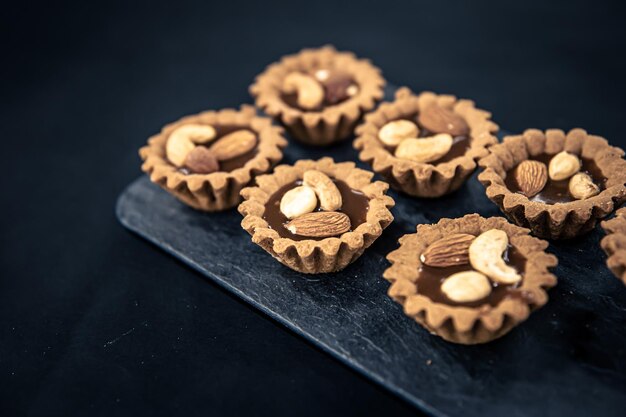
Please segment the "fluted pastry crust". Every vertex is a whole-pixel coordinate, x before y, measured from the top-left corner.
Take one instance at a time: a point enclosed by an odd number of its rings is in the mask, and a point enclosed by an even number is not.
[[[250,93],[255,97],[257,106],[284,125],[291,136],[307,144],[314,145],[326,145],[346,138],[353,134],[356,125],[364,113],[373,109],[378,101],[383,98],[385,82],[380,70],[365,59],[358,59],[352,52],[339,52],[332,45],[319,48],[305,49],[296,54],[285,56],[279,62],[269,65],[264,72],[259,75],[250,87]],[[337,104],[323,108],[321,111],[306,111],[289,106],[281,97],[282,83],[287,74],[296,71],[305,71],[322,66],[329,66],[338,68],[350,74],[359,87],[359,91],[355,96]]]
[[[452,192],[460,187],[476,168],[476,160],[487,155],[486,147],[498,142],[494,134],[498,130],[498,126],[490,120],[491,113],[476,108],[471,100],[459,99],[450,95],[438,95],[431,92],[424,92],[415,96],[408,88],[404,87],[397,90],[394,101],[381,104],[376,111],[366,115],[364,123],[357,128],[354,146],[359,151],[359,159],[370,164],[375,172],[381,174],[392,186],[412,196],[423,197],[439,197]],[[378,138],[379,131],[387,123],[416,113],[435,102],[443,107],[451,109],[466,121],[470,129],[470,145],[465,154],[449,161],[437,164],[421,163],[395,157]]]
[[[140,149],[139,154],[143,161],[142,170],[149,175],[150,179],[184,203],[196,209],[206,211],[220,211],[235,207],[241,200],[240,191],[257,175],[269,172],[273,166],[281,160],[283,155],[282,150],[287,144],[281,128],[272,125],[270,118],[257,116],[255,108],[244,104],[240,109],[225,109],[217,111],[208,111],[184,117],[163,127],[161,132],[149,138],[147,145]],[[229,172],[215,172],[208,174],[184,174],[167,160],[165,146],[170,135],[175,129],[186,124],[237,125],[252,131],[258,136],[257,154],[242,167]]]
[[[385,228],[392,222],[393,217],[389,209],[395,205],[394,200],[385,194],[388,188],[386,183],[379,181],[372,182],[373,173],[355,167],[355,163],[349,162],[336,163],[330,158],[326,157],[317,161],[309,160],[299,160],[293,166],[285,165],[277,166],[273,174],[259,176],[256,180],[258,186],[243,189],[241,193],[245,201],[240,204],[239,211],[244,217],[241,225],[252,237],[252,241],[260,246],[279,261],[290,268],[300,272],[309,274],[335,272],[343,269],[358,258],[382,233]],[[271,229],[263,218],[266,203],[272,195],[285,185],[302,178],[307,170],[318,170],[332,178],[344,181],[351,188],[361,192],[370,200],[365,222],[356,227],[353,231],[347,232],[337,237],[332,237],[321,240],[308,240],[296,241],[280,236],[276,230]]]
[[[390,253],[387,258],[392,264],[384,273],[384,277],[392,284],[388,292],[392,298],[403,306],[404,312],[430,331],[451,342],[463,344],[475,344],[488,342],[504,335],[517,325],[528,318],[530,313],[548,302],[548,296],[546,290],[556,285],[556,277],[547,270],[558,263],[556,256],[545,253],[548,243],[528,235],[529,230],[510,224],[503,218],[498,217],[484,218],[475,213],[456,219],[442,219],[437,224],[417,226],[417,233],[405,235],[399,239],[400,248]],[[421,266],[420,254],[432,243],[448,235],[459,233],[465,233],[477,236],[491,229],[503,230],[508,235],[509,243],[519,251],[526,259],[524,276],[518,291],[524,292],[524,297],[505,297],[497,306],[484,305],[477,307],[454,306],[433,301],[428,297],[419,293],[419,270]]]
[[[582,129],[574,129],[565,134],[562,130],[550,129],[544,132],[536,129],[528,129],[521,135],[505,137],[502,143],[492,146],[489,150],[489,155],[479,161],[479,165],[485,169],[477,178],[486,188],[487,197],[499,206],[503,213],[512,221],[520,226],[530,228],[533,234],[539,237],[551,239],[562,239],[571,238],[588,232],[594,228],[598,220],[609,214],[626,200],[626,162],[623,158],[624,151],[611,145],[602,137],[591,135]],[[550,204],[532,201],[522,194],[511,191],[505,184],[506,175],[519,163],[542,153],[553,155],[564,150],[584,158],[592,159],[606,178],[605,189],[591,198],[564,203]]]

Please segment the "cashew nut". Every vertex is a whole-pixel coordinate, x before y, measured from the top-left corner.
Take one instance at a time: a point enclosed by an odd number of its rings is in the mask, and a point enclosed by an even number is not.
[[[416,162],[425,163],[435,161],[447,154],[451,148],[453,143],[453,139],[451,135],[443,133],[445,134],[438,134],[434,136],[426,138],[411,138],[403,140],[396,149],[395,156],[399,158],[411,160]]]
[[[386,145],[391,146],[398,146],[404,139],[413,138],[417,138],[420,130],[416,124],[408,120],[397,120],[386,123],[379,131],[378,136],[381,141]]]
[[[211,125],[191,124],[187,124],[179,127],[172,132],[169,137],[166,144],[166,156],[171,163],[179,167],[184,165],[185,159],[190,152],[195,148],[195,144],[202,144],[207,143],[214,139],[216,135],[215,129]]]
[[[286,192],[283,196],[280,202],[280,210],[288,219],[292,219],[304,214],[312,212],[317,207],[317,198],[313,189],[307,186],[298,186]]]
[[[488,296],[492,290],[491,284],[486,276],[479,272],[473,271],[464,271],[452,275],[445,279],[441,285],[441,291],[451,300],[455,302],[472,302],[480,300]]]
[[[307,186],[312,188],[319,199],[321,208],[326,211],[333,211],[341,209],[342,205],[342,197],[340,191],[332,180],[325,174],[319,171],[309,170],[304,173],[303,178],[303,185]]]
[[[557,181],[566,179],[570,177],[580,170],[581,165],[579,159],[574,155],[565,151],[562,151],[554,156],[550,161],[548,170],[550,179]]]
[[[508,236],[504,231],[497,229],[491,229],[478,236],[472,243],[469,248],[469,256],[471,265],[480,272],[486,275],[494,281],[499,283],[508,284],[512,284],[521,281],[521,275],[512,267],[506,264],[502,256],[508,245]]]
[[[292,72],[286,76],[283,82],[283,91],[288,94],[297,93],[297,102],[300,107],[304,109],[314,109],[320,106],[324,99],[324,90],[321,84],[314,78],[308,75],[298,72]]]
[[[584,173],[578,173],[573,176],[570,180],[568,185],[569,191],[572,196],[577,199],[582,200],[592,197],[600,193],[600,188],[594,183],[592,179],[588,174]]]

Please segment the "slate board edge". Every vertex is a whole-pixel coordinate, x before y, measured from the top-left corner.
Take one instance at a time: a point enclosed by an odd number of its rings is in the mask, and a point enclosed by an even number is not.
[[[334,350],[278,314],[250,297],[224,280],[218,275],[206,270],[186,256],[165,243],[157,240],[135,228],[125,215],[124,205],[128,190],[145,177],[141,176],[128,185],[118,197],[115,209],[117,219],[124,227],[181,261],[236,296],[265,314],[296,334],[304,338],[315,346],[341,361],[364,376],[374,381],[417,408],[433,417],[446,417],[447,415],[436,409],[424,401],[411,395],[402,389],[366,369],[346,355]]]

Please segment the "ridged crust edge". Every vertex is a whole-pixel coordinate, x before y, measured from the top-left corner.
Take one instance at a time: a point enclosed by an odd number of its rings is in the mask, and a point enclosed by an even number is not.
[[[380,70],[365,59],[357,59],[352,52],[339,52],[332,46],[328,45],[320,48],[304,49],[296,54],[285,56],[278,62],[269,65],[264,72],[257,76],[254,83],[249,88],[250,93],[256,100],[256,105],[283,124],[291,135],[302,142],[312,145],[326,145],[349,137],[363,114],[374,108],[377,102],[383,98],[385,82]],[[350,73],[359,86],[359,91],[357,95],[336,105],[325,108],[317,112],[306,112],[289,106],[280,97],[282,81],[289,72],[308,69],[319,63],[331,63]]]
[[[626,206],[616,211],[615,217],[609,220],[603,221],[601,225],[607,235],[600,242],[602,248],[608,256],[606,263],[608,268],[612,271],[615,276],[621,280],[626,286]]]
[[[473,100],[459,99],[451,95],[440,95],[430,92],[423,92],[416,96],[406,86],[397,90],[394,101],[383,103],[373,112],[365,116],[365,122],[356,129],[357,137],[352,145],[359,151],[359,159],[370,164],[375,172],[380,174],[390,182],[391,186],[413,196],[435,198],[451,193],[460,187],[476,168],[476,160],[487,155],[486,147],[498,142],[494,134],[498,130],[498,126],[490,120],[491,113],[475,108]],[[434,102],[452,110],[464,118],[469,125],[472,139],[470,147],[465,154],[450,161],[436,165],[425,163],[420,163],[398,158],[391,154],[378,139],[378,132],[386,123],[419,111]]]
[[[271,171],[272,167],[282,159],[282,150],[287,144],[282,128],[273,126],[270,118],[257,116],[255,108],[248,105],[242,105],[240,109],[224,109],[217,111],[208,111],[184,117],[163,127],[159,133],[149,138],[147,145],[138,150],[143,162],[141,169],[149,175],[150,179],[184,203],[196,209],[204,211],[220,211],[234,207],[241,201],[240,190],[249,183],[254,176]],[[183,174],[167,160],[165,153],[165,145],[171,132],[182,125],[191,123],[223,125],[240,125],[254,131],[258,137],[257,154],[242,167],[229,172],[216,172],[208,174]]]
[[[605,217],[626,200],[626,163],[623,150],[609,145],[605,138],[588,134],[585,130],[577,128],[565,133],[558,129],[549,129],[544,132],[536,129],[528,129],[523,134],[505,137],[503,142],[489,148],[489,155],[480,160],[479,164],[484,170],[477,178],[486,188],[487,197],[499,206],[503,213],[512,221],[520,226],[530,228],[533,234],[539,237],[551,239],[562,239],[571,238],[588,232],[594,228],[598,219]],[[507,172],[521,162],[541,153],[555,154],[564,150],[594,160],[607,180],[605,189],[597,195],[588,199],[561,204],[548,204],[530,201],[527,197],[519,193],[511,192],[504,183]]]
[[[451,342],[463,344],[475,344],[488,342],[504,335],[528,317],[531,312],[546,304],[548,300],[547,289],[554,287],[558,279],[547,270],[557,265],[558,261],[554,255],[544,253],[549,243],[528,235],[529,230],[510,224],[503,218],[498,217],[484,218],[475,213],[456,219],[442,219],[437,224],[427,225],[418,225],[416,234],[407,234],[400,238],[400,248],[388,254],[387,258],[392,264],[384,273],[384,277],[392,284],[388,291],[389,296],[402,305],[405,313],[430,331]],[[452,306],[434,302],[428,297],[418,294],[416,284],[421,264],[419,256],[430,244],[450,234],[465,233],[476,235],[494,228],[505,231],[509,238],[510,244],[520,251],[526,258],[525,273],[520,289],[528,294],[531,301],[526,301],[521,298],[506,298],[494,308],[488,305],[475,308]]]
[[[332,158],[325,157],[317,161],[309,160],[299,160],[293,166],[281,165],[276,167],[273,174],[256,177],[257,186],[245,188],[240,192],[244,199],[237,210],[245,217],[240,224],[252,237],[252,241],[261,247],[286,266],[300,272],[310,274],[335,272],[343,269],[358,258],[382,233],[385,228],[394,220],[389,208],[395,205],[394,200],[385,194],[389,185],[380,181],[372,182],[373,173],[355,167],[353,162],[335,163]],[[361,191],[370,199],[366,222],[356,227],[353,231],[345,233],[338,237],[332,237],[317,241],[313,240],[295,241],[291,239],[280,237],[276,231],[268,227],[268,223],[263,218],[266,202],[281,187],[301,178],[306,170],[318,170],[334,178],[344,181],[353,189]]]

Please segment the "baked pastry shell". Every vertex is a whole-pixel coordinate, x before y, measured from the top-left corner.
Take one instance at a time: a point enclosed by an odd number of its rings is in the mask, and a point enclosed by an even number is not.
[[[239,212],[244,216],[241,225],[252,237],[252,241],[261,247],[284,265],[294,270],[307,274],[328,273],[342,270],[357,259],[382,233],[385,228],[394,220],[389,208],[394,207],[395,201],[385,194],[389,185],[380,181],[372,182],[373,173],[355,167],[355,163],[349,162],[336,163],[330,158],[326,157],[316,161],[310,160],[299,160],[293,166],[285,165],[277,166],[273,174],[256,177],[257,186],[243,189],[241,193],[245,200],[239,206]],[[282,187],[302,178],[307,170],[318,170],[335,179],[342,180],[351,188],[362,192],[369,200],[369,206],[365,222],[357,226],[354,230],[335,237],[326,238],[322,240],[308,240],[296,241],[279,235],[277,231],[270,228],[264,219],[265,205],[271,196]]]
[[[601,246],[607,255],[607,265],[614,275],[621,280],[626,286],[626,207],[617,210],[614,218],[602,222],[601,225],[607,235],[601,241]]]
[[[332,45],[319,48],[305,49],[296,54],[285,56],[279,62],[269,65],[264,72],[257,76],[249,91],[256,101],[257,106],[284,125],[291,136],[300,141],[310,145],[327,145],[345,139],[353,134],[354,129],[364,113],[373,109],[378,101],[383,98],[385,82],[380,70],[365,59],[358,59],[352,52],[339,52]],[[294,71],[305,71],[314,68],[331,66],[339,68],[350,74],[359,87],[359,91],[355,96],[335,105],[326,107],[320,111],[306,111],[289,106],[281,97],[282,82],[286,75]]]
[[[416,197],[439,197],[457,190],[474,171],[476,167],[476,160],[487,155],[486,147],[498,142],[494,134],[498,130],[498,126],[490,120],[491,113],[476,108],[472,100],[458,99],[451,95],[440,95],[430,92],[424,92],[415,96],[408,88],[404,87],[397,90],[394,101],[383,103],[376,110],[365,117],[364,123],[356,129],[357,137],[354,142],[354,146],[359,152],[359,159],[370,164],[375,172],[383,176],[394,188]],[[451,109],[464,118],[470,129],[471,144],[465,154],[446,162],[437,164],[421,163],[395,157],[378,138],[379,130],[388,122],[411,115],[427,107],[433,103]]]
[[[590,135],[583,129],[574,129],[565,134],[563,130],[549,129],[544,132],[536,129],[528,129],[521,135],[505,137],[502,143],[492,146],[489,150],[489,155],[479,161],[479,165],[485,170],[477,177],[486,188],[487,197],[496,204],[507,217],[517,225],[531,229],[533,234],[539,237],[550,239],[567,239],[587,233],[594,228],[598,220],[606,216],[626,200],[626,162],[623,158],[624,151],[611,145],[602,137]],[[549,204],[531,201],[521,193],[512,192],[504,183],[507,173],[521,162],[543,153],[556,154],[564,150],[584,158],[592,159],[607,179],[604,190],[594,197],[565,203]]]
[[[239,109],[225,109],[217,111],[208,111],[184,117],[163,127],[161,132],[149,138],[147,145],[138,150],[143,162],[142,169],[154,182],[184,203],[196,209],[209,212],[225,210],[234,207],[241,201],[240,192],[251,180],[254,176],[269,172],[273,166],[281,160],[283,155],[282,150],[287,144],[287,140],[284,138],[282,128],[273,126],[270,118],[257,116],[255,107],[244,105]],[[170,134],[181,125],[193,124],[226,125],[237,125],[255,132],[258,138],[257,154],[242,167],[229,172],[216,172],[208,174],[184,174],[167,160],[165,146]]]
[[[474,344],[485,343],[503,336],[518,324],[526,320],[531,312],[547,303],[548,299],[546,290],[556,285],[556,277],[547,270],[558,265],[557,257],[543,252],[549,244],[545,241],[529,236],[529,230],[510,224],[503,218],[498,217],[484,218],[475,213],[456,219],[442,219],[437,224],[417,226],[417,233],[405,235],[399,239],[400,248],[390,253],[387,258],[392,264],[384,273],[384,277],[392,284],[388,291],[389,296],[402,305],[405,313],[414,319],[428,330],[448,341],[463,344]],[[417,284],[421,263],[419,255],[432,243],[450,234],[463,233],[477,235],[491,229],[498,229],[506,232],[510,242],[526,259],[524,278],[519,289],[528,296],[505,298],[496,306],[485,305],[480,307],[453,306],[435,302],[426,296],[417,293]]]

